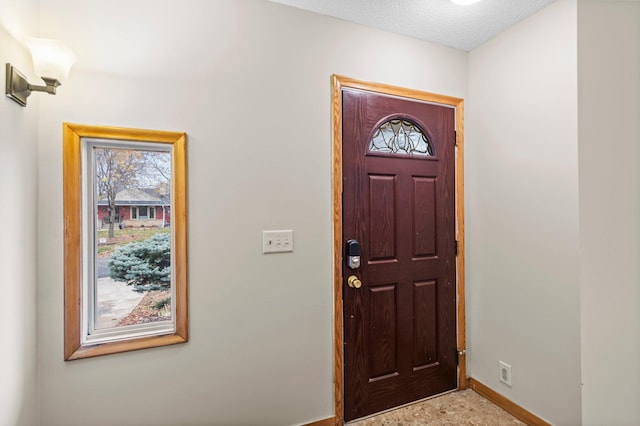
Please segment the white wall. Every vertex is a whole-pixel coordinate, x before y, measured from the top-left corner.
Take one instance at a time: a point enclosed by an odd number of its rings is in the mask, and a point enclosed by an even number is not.
[[[471,376],[553,424],[580,424],[580,354],[577,105],[576,0],[559,0],[469,54],[469,100],[466,106],[466,193],[468,197],[467,256],[469,371]],[[512,387],[499,383],[498,360],[512,364]]]
[[[0,100],[0,195],[2,203],[0,225],[2,240],[0,247],[0,270],[3,274],[0,283],[3,323],[0,329],[0,340],[2,346],[0,368],[0,425],[34,425],[39,423],[38,403],[37,356],[36,287],[37,180],[37,118],[38,104],[37,99],[29,99],[29,108],[23,108],[3,95]],[[11,37],[4,27],[0,24],[0,81],[5,82],[5,62],[11,63],[26,74],[31,67],[31,61],[23,47]],[[34,6],[31,14],[35,14]]]
[[[640,2],[579,1],[578,5],[579,115],[579,132],[581,268],[582,368],[583,389],[582,400],[583,424],[640,425],[640,407],[637,397],[640,393],[640,258],[640,137]]]
[[[39,23],[37,17],[37,7],[39,0],[0,0],[0,26],[15,40],[22,42],[25,37],[34,37],[39,35],[38,31]],[[25,74],[29,71],[20,70]]]
[[[462,97],[467,96],[467,53],[378,31],[264,1],[163,1],[161,6],[145,7],[145,2],[116,1],[52,0],[40,4],[41,33],[82,47],[83,33],[67,38],[79,20],[87,20],[100,37],[122,47],[112,58],[123,67],[105,72],[78,66],[56,96],[41,98],[39,151],[40,182],[39,201],[39,324],[42,421],[43,425],[162,424],[287,425],[333,416],[332,246],[330,77],[332,73]],[[63,302],[61,126],[62,121],[182,131],[188,132],[190,321],[190,343],[180,345],[70,362],[63,362]],[[295,253],[264,256],[261,252],[261,230],[294,228]],[[146,29],[123,25],[134,17],[142,24],[163,29],[156,37],[170,44],[140,61],[135,32],[147,40]],[[146,65],[167,62],[167,68]],[[194,34],[203,37],[194,43]]]

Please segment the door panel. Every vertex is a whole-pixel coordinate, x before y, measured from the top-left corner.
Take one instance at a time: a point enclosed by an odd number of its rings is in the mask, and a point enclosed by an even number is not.
[[[414,258],[427,257],[431,257],[435,255],[436,251],[436,237],[435,178],[431,177],[419,177],[413,176],[413,186],[414,192],[413,196],[414,244]]]
[[[369,288],[370,311],[369,318],[371,318],[370,327],[370,346],[377,348],[375,351],[369,351],[370,361],[369,381],[374,381],[383,379],[398,374],[397,333],[398,324],[397,317],[396,290],[397,285],[395,284],[378,286]]]
[[[369,247],[369,261],[392,261],[396,260],[396,231],[395,226],[396,222],[395,183],[395,176],[391,176],[369,175],[369,212],[373,211],[377,214],[369,216],[369,235],[371,236]]]
[[[414,313],[414,338],[413,347],[414,351],[413,368],[416,369],[424,368],[434,363],[438,359],[437,352],[437,283],[434,279],[429,281],[416,282],[413,289]]]
[[[455,143],[455,114],[452,108],[356,90],[343,90],[343,240],[356,239],[361,242],[361,267],[353,271],[345,265],[343,294],[345,375],[345,421],[354,419],[452,389],[456,387],[455,201],[454,151]],[[345,285],[350,275],[356,275],[363,283],[359,289]]]

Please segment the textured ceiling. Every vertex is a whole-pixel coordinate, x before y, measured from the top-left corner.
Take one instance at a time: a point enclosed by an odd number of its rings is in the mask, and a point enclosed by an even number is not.
[[[478,46],[556,0],[483,0],[478,3],[467,6],[456,5],[447,0],[271,0],[271,1],[342,19],[348,21],[468,51]]]

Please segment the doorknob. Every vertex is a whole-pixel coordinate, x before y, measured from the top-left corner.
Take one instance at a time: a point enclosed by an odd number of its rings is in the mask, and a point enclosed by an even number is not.
[[[355,275],[351,275],[350,277],[349,275],[347,282],[349,286],[349,287],[358,289],[359,288],[361,287],[362,283]]]

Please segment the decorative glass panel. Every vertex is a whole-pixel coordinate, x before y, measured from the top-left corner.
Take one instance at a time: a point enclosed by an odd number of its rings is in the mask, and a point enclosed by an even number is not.
[[[411,155],[424,156],[433,156],[433,149],[431,144],[427,137],[417,125],[407,120],[399,119],[394,119],[383,123],[375,132],[369,144],[369,152],[380,153],[387,153]]]

